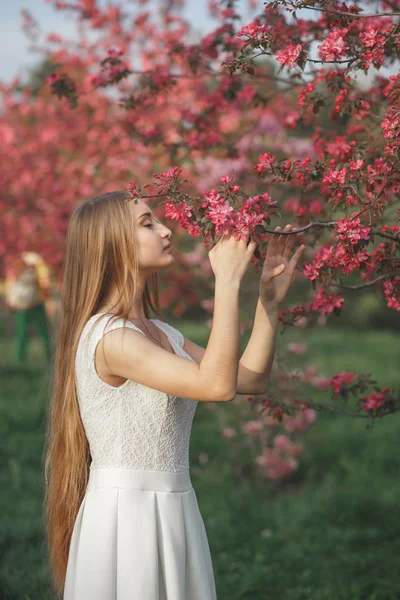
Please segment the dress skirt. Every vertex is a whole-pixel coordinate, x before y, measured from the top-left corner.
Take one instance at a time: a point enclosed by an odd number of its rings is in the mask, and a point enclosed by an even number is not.
[[[211,556],[206,532],[188,470],[179,472],[140,470],[122,468],[90,467],[88,486],[75,521],[70,547],[63,600],[217,600]]]

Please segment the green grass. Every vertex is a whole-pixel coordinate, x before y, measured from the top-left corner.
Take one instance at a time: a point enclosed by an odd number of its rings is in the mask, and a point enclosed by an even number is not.
[[[372,430],[366,431],[366,421],[322,412],[307,434],[297,434],[305,449],[298,469],[285,485],[238,475],[229,458],[229,448],[220,433],[217,415],[207,404],[199,403],[194,421],[190,450],[192,480],[206,527],[212,555],[219,600],[398,600],[400,596],[400,530],[399,507],[400,487],[399,414],[375,422]],[[0,475],[0,598],[16,600],[51,599],[45,553],[42,519],[43,476],[41,462],[43,448],[44,414],[48,393],[49,376],[39,339],[34,339],[29,350],[29,366],[24,368],[16,365],[13,340],[2,338],[0,357],[1,372],[0,419],[1,466]],[[312,362],[327,377],[339,371],[372,372],[379,384],[399,387],[399,345],[396,336],[387,331],[351,332],[340,330],[333,320],[330,328],[292,329],[278,339],[278,348],[283,350],[288,341],[307,341],[309,346],[305,356],[291,356],[289,368],[297,368]],[[202,325],[181,321],[177,325],[186,336],[203,345],[207,344],[208,332]],[[217,406],[228,422],[235,416],[235,402]],[[329,399],[324,391],[314,394],[316,400]],[[208,463],[202,465],[200,459],[208,454]]]

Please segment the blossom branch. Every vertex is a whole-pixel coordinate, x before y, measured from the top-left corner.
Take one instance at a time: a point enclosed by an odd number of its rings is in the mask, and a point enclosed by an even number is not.
[[[336,11],[322,8],[318,8],[306,4],[300,3],[300,5],[295,6],[292,4],[294,10],[298,8],[307,9],[325,13],[330,14],[341,16],[346,16],[354,18],[366,18],[385,17],[389,17],[400,16],[400,12],[384,13],[364,14],[354,13],[342,11]]]
[[[311,228],[316,227],[323,227],[334,228],[338,221],[331,221],[329,222],[311,222],[306,226],[295,229],[288,231],[284,231],[284,230],[277,232],[264,227],[264,232],[282,235],[290,235],[305,231]],[[371,232],[376,235],[387,238],[397,243],[400,243],[400,231],[395,235],[388,234],[376,228],[371,227]]]
[[[352,413],[344,411],[342,408],[315,402],[311,400],[304,401],[304,403],[309,408],[316,410],[336,413],[355,418],[368,419],[374,418],[372,414],[366,413]],[[270,407],[278,407],[288,414],[293,413],[293,406],[279,400],[280,401],[270,401]],[[384,416],[388,414],[394,414],[400,410],[400,406],[397,407],[395,404],[387,407],[380,411],[379,416]],[[262,407],[259,412],[259,417],[266,411],[265,407]]]
[[[330,284],[331,286],[345,289],[353,290],[357,290],[373,286],[375,284],[379,281],[389,278],[393,276],[393,274],[400,273],[400,271],[393,271],[395,272],[387,273],[383,274],[373,280],[370,281],[366,283],[355,285],[347,285],[340,283],[332,283]]]

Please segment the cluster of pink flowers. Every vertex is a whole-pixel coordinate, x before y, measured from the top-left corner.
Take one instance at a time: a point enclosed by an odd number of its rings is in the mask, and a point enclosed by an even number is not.
[[[387,306],[396,310],[400,312],[400,277],[394,277],[391,279],[385,280],[383,285],[384,289],[384,293],[387,301]]]
[[[204,194],[204,199],[201,205],[203,213],[203,218],[215,226],[215,232],[216,236],[221,236],[227,233],[231,232],[236,240],[242,239],[246,239],[257,224],[261,224],[266,217],[265,206],[275,207],[277,203],[271,200],[270,196],[266,193],[247,198],[236,212],[227,199],[220,194],[217,190],[213,188]],[[236,185],[230,185],[232,181],[230,176],[226,175],[221,177],[221,182],[225,187],[227,193],[235,193],[239,191],[240,187]],[[204,233],[205,237],[209,234],[207,224]],[[181,225],[185,225],[181,220]]]
[[[366,25],[364,31],[359,32],[359,38],[363,40],[364,45],[367,47],[372,48],[377,45],[383,45],[385,38],[379,32],[378,26]]]
[[[294,45],[291,41],[287,47],[277,52],[276,55],[278,62],[283,65],[288,66],[292,69],[296,64],[298,59],[303,48],[303,44]]]
[[[343,296],[338,294],[336,295],[329,295],[322,287],[315,292],[311,305],[311,310],[319,312],[323,314],[327,314],[332,313],[335,309],[340,310],[343,308],[344,300]]]
[[[347,136],[341,135],[331,139],[329,135],[326,140],[322,135],[315,143],[315,150],[324,157],[331,157],[329,165],[333,169],[337,162],[345,162],[351,158],[353,158],[356,144],[355,140],[349,141]],[[320,129],[318,133],[323,133]]]
[[[271,26],[261,25],[256,22],[253,22],[248,25],[243,27],[237,34],[238,37],[247,37],[254,40],[263,41],[267,39],[268,35],[271,31]]]
[[[227,175],[223,176],[221,176],[221,182],[224,183],[230,183],[231,181],[231,177]]]
[[[363,410],[366,412],[380,407],[383,403],[386,395],[389,390],[388,386],[381,389],[380,393],[372,392],[368,395],[361,396],[364,403]]]
[[[266,193],[261,193],[256,195],[252,197],[248,197],[245,202],[243,206],[238,210],[243,211],[247,210],[253,207],[259,210],[264,209],[266,205],[273,207],[277,206],[277,200],[272,200],[269,194],[265,192]],[[261,204],[265,205],[262,208]]]
[[[334,375],[329,381],[328,383],[333,387],[333,391],[335,395],[339,394],[343,386],[348,385],[356,381],[357,377],[351,372],[347,372],[343,371],[338,374]]]
[[[385,97],[388,97],[396,86],[399,84],[400,77],[400,73],[396,74],[398,75],[390,75],[389,77],[390,83],[388,83],[382,91]]]
[[[336,255],[331,262],[331,266],[334,268],[341,268],[344,275],[348,275],[352,271],[360,269],[360,265],[367,263],[369,257],[368,253],[364,248],[354,253],[351,249],[351,245],[347,250],[341,244],[337,250]]]
[[[388,111],[384,119],[380,125],[384,131],[384,137],[387,139],[392,139],[396,137],[400,137],[400,110],[392,106]]]
[[[155,183],[156,185],[164,187],[166,186],[170,187],[174,183],[176,183],[182,171],[183,170],[176,166],[163,173],[159,174],[155,173],[153,175],[153,179],[157,180]]]
[[[165,218],[173,219],[177,221],[181,224],[183,228],[187,230],[191,236],[196,237],[201,237],[201,227],[191,219],[192,215],[192,210],[190,206],[187,202],[183,201],[178,204],[171,202],[165,202]],[[207,231],[203,234],[207,237]]]
[[[248,235],[252,232],[257,224],[261,224],[268,216],[264,207],[269,206],[274,210],[278,203],[272,200],[268,193],[262,193],[247,198],[236,212],[226,197],[240,191],[240,186],[236,185],[229,175],[225,175],[220,178],[222,186],[222,193],[213,188],[206,192],[200,208],[202,214],[200,222],[194,214],[190,205],[187,201],[180,200],[179,203],[165,202],[165,213],[167,217],[178,221],[185,230],[197,237],[203,232],[206,238],[210,233],[210,229],[214,225],[216,237],[232,232],[235,239],[247,239]],[[179,185],[179,177],[182,171],[179,167],[175,167],[161,174],[154,174],[155,185],[164,191],[168,191],[171,187]]]
[[[264,170],[268,170],[268,167],[271,167],[274,162],[275,162],[275,158],[271,153],[267,152],[268,153],[261,154],[258,159],[259,163],[254,166],[255,170],[259,173],[263,172]]]
[[[330,259],[332,255],[332,247],[323,246],[315,256],[313,261],[303,263],[303,273],[308,280],[313,280],[317,279],[320,275],[321,269],[327,266]]]
[[[131,195],[132,198],[138,196],[138,190],[137,185],[136,183],[132,181],[126,186],[122,189],[129,191]]]
[[[359,37],[362,41],[367,51],[361,53],[361,59],[363,68],[368,69],[372,62],[375,67],[379,67],[383,62],[384,58],[384,51],[386,40],[386,38],[384,34],[392,24],[381,22],[382,23],[368,24],[365,28],[365,30],[359,32]]]
[[[295,417],[291,417],[287,415],[284,415],[283,420],[283,425],[286,430],[290,432],[304,432],[308,431],[311,425],[317,418],[317,412],[313,409],[307,408],[298,412]]]
[[[354,171],[358,171],[359,170],[363,167],[364,163],[364,161],[363,159],[359,159],[355,161],[354,161],[350,159],[349,163],[350,165],[350,170]]]
[[[361,279],[367,280],[369,278],[376,272],[378,272],[381,270],[380,263],[385,263],[388,257],[388,244],[385,242],[381,242],[370,252],[369,261],[365,265],[365,269],[361,275]],[[381,231],[385,232],[384,227]]]
[[[339,219],[335,226],[335,231],[338,239],[345,242],[349,240],[352,245],[357,244],[361,239],[368,240],[370,239],[370,234],[371,228],[368,226],[361,226],[361,222],[359,217],[355,218],[349,218]]]
[[[345,41],[345,37],[348,32],[348,28],[341,29],[334,29],[330,31],[324,41],[318,49],[320,55],[323,60],[330,61],[340,60],[340,59],[344,58],[349,47]]]
[[[214,188],[204,195],[205,202],[201,206],[206,209],[205,218],[211,221],[215,226],[216,235],[219,236],[229,233],[235,223],[233,207],[229,203],[228,201],[221,197]]]
[[[278,446],[271,449],[267,448],[264,450],[262,455],[256,457],[256,461],[263,469],[266,476],[270,479],[275,479],[288,478],[298,467],[298,460],[292,456],[289,455]]]
[[[237,240],[241,239],[246,239],[252,228],[256,222],[261,222],[264,216],[261,214],[258,220],[256,216],[244,211],[240,213],[235,212],[233,208],[228,201],[221,197],[214,188],[204,195],[205,201],[202,205],[202,208],[206,209],[205,218],[215,225],[215,232],[218,237],[232,231],[233,237]]]
[[[353,244],[349,244],[343,245],[343,243],[339,243],[335,250],[332,254],[328,264],[333,269],[342,269],[343,274],[347,275],[352,271],[360,268],[361,264],[367,263],[369,256],[367,251],[363,248],[357,251],[354,251]]]
[[[280,434],[275,437],[273,442],[275,447],[288,456],[301,456],[303,449],[303,444],[293,442],[288,436],[284,434]]]
[[[283,310],[279,313],[278,317],[278,321],[284,324],[291,323],[295,326],[299,327],[306,326],[307,322],[306,313],[307,315],[307,310],[306,306],[300,305],[296,305],[289,310]]]
[[[266,476],[270,479],[276,479],[289,477],[298,466],[298,460],[295,459],[302,454],[304,449],[303,444],[294,442],[287,434],[279,434],[274,437],[272,447],[264,448],[261,455],[256,456],[256,463],[261,466]],[[242,430],[246,435],[255,436],[259,436],[263,430],[264,424],[272,426],[278,426],[279,422],[275,419],[281,414],[283,427],[289,432],[306,432],[317,417],[316,411],[308,408],[299,411],[294,418],[282,413],[280,409],[276,408],[274,415],[265,417],[261,420],[252,420],[245,422],[242,426]],[[228,427],[222,428],[222,435],[229,440],[236,436],[238,432],[236,428]],[[247,400],[251,401],[254,399],[250,396]]]
[[[340,185],[344,184],[346,179],[347,169],[345,166],[343,169],[339,170],[332,170],[326,173],[323,178],[322,183],[332,185]]]
[[[221,183],[230,184],[232,180],[230,176],[226,175],[225,175],[220,178]],[[231,185],[230,187],[229,185],[229,190],[233,192],[233,193],[237,193],[240,189],[240,186],[236,185]]]
[[[308,95],[312,93],[314,91],[315,87],[313,83],[309,82],[307,84],[304,89],[300,90],[299,95],[298,103],[299,107],[304,105]]]
[[[335,111],[338,113],[343,109],[344,105],[348,98],[349,92],[347,89],[342,89],[338,94],[335,99]]]

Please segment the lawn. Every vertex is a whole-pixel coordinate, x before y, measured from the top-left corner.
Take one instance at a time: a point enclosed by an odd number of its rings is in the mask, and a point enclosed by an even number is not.
[[[290,483],[277,492],[268,480],[257,483],[237,476],[228,459],[227,443],[221,436],[216,415],[206,404],[199,403],[194,421],[190,450],[192,480],[206,527],[213,559],[218,600],[400,600],[400,522],[398,506],[400,491],[399,414],[375,422],[373,429],[368,431],[364,420],[323,413],[306,434],[299,435],[306,448]],[[39,339],[34,338],[29,349],[28,367],[19,367],[15,360],[14,341],[5,337],[3,323],[0,356],[1,371],[0,414],[1,465],[0,520],[0,598],[6,600],[46,600],[51,598],[42,527],[43,472],[41,467],[45,408],[48,396],[49,376]],[[283,347],[289,341],[308,341],[307,355],[291,357],[291,369],[311,362],[326,376],[342,370],[374,373],[379,384],[399,387],[399,344],[395,334],[385,331],[343,331],[333,322],[332,327],[309,330],[292,329],[277,341]],[[188,337],[204,346],[209,334],[203,325],[181,320],[176,326]],[[218,407],[229,421],[235,410],[235,401]],[[327,398],[326,392],[317,392],[315,400]]]

